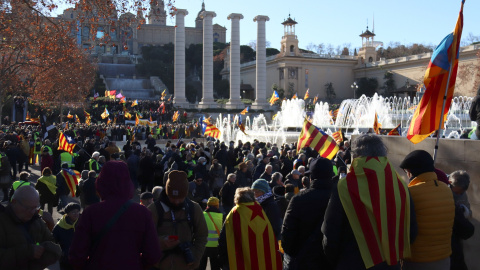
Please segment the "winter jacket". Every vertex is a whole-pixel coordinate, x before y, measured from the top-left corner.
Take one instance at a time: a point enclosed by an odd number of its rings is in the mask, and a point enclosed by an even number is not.
[[[56,262],[61,257],[61,250],[60,246],[54,243],[54,239],[51,233],[48,229],[44,221],[36,214],[28,223],[22,223],[15,215],[10,205],[6,207],[5,211],[0,213],[0,269],[5,270],[18,270],[43,269]],[[46,249],[40,259],[33,259],[33,246],[38,243]],[[26,232],[28,233],[29,237],[26,237]],[[25,228],[25,233],[22,228]]]
[[[40,195],[40,204],[47,204],[51,203],[53,204],[57,198],[55,195],[56,193],[56,178],[53,174],[49,176],[42,176],[38,179],[36,184],[35,187],[38,191]]]
[[[234,197],[236,189],[239,187],[237,183],[233,183],[229,181],[225,181],[225,182],[220,192],[221,202],[223,206],[228,208],[231,209],[234,205]],[[227,214],[229,213],[224,213]]]
[[[332,185],[331,179],[319,179],[312,181],[311,188],[299,193],[291,199],[286,212],[282,228],[282,246],[285,253],[289,255],[293,259],[292,268],[288,267],[285,269],[333,269],[324,254],[322,246],[323,235],[320,229],[323,222],[324,216],[330,196]]]
[[[68,257],[69,251],[73,238],[75,231],[75,227],[78,222],[71,223],[69,218],[65,214],[57,223],[54,228],[52,232],[56,242],[60,245],[62,251],[62,255],[60,261],[63,263],[68,263]]]
[[[235,172],[236,176],[236,182],[239,187],[250,187],[252,183],[250,175],[248,171],[245,172],[245,173],[240,170],[238,170]]]
[[[432,262],[447,258],[451,255],[451,239],[455,213],[455,208],[453,196],[451,191],[446,184],[437,180],[437,176],[435,172],[425,172],[412,179],[408,186],[414,203],[419,233],[416,240],[411,247],[411,258],[406,259],[413,262]]]
[[[169,205],[168,198],[164,189],[160,196],[160,203],[163,208],[163,217],[159,228],[158,225],[157,227],[159,218],[155,202],[148,207],[151,212],[158,236],[158,241],[164,255],[156,266],[157,268],[164,269],[173,269],[177,270],[186,269],[196,269],[199,265],[201,259],[207,242],[208,231],[206,222],[204,218],[203,211],[197,203],[193,202],[194,208],[191,223],[193,228],[190,227],[185,208],[174,211],[173,214],[176,220],[176,230],[173,223],[172,216],[172,210]],[[187,242],[193,244],[190,247],[194,258],[194,262],[192,266],[187,266],[182,251],[177,247],[171,249],[167,249],[165,242],[168,236],[176,235],[181,243]]]
[[[269,193],[272,195],[266,199],[262,202],[260,204],[265,212],[272,226],[275,235],[278,241],[279,239],[280,241],[282,225],[283,219],[282,221],[280,210],[278,206],[275,202],[273,194]]]

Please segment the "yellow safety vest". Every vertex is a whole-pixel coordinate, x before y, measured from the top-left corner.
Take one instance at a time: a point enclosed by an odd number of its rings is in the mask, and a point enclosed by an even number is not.
[[[221,228],[222,228],[222,223],[223,215],[222,213],[210,212],[204,212],[204,216],[207,224],[208,232],[207,242],[206,247],[218,247],[218,240]]]
[[[65,163],[68,163],[69,168],[73,168],[74,166],[73,156],[69,153],[67,152],[63,152],[60,154],[61,164]]]
[[[45,145],[42,147],[42,151],[43,153],[43,149],[46,148],[48,149],[48,152],[50,156],[53,156],[53,152],[51,147],[47,145]]]

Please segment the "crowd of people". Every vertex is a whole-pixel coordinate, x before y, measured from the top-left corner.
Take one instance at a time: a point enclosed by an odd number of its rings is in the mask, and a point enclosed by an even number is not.
[[[108,126],[77,126],[65,129],[61,125],[45,134],[38,127],[16,127],[1,134],[0,186],[7,206],[0,211],[0,269],[42,269],[58,261],[62,269],[205,269],[208,259],[212,269],[466,269],[461,242],[474,234],[466,191],[469,186],[469,175],[464,171],[455,171],[448,175],[435,168],[432,156],[423,150],[416,150],[406,156],[400,166],[409,182],[403,182],[387,157],[387,150],[380,136],[369,134],[361,135],[352,142],[344,141],[333,161],[323,158],[313,149],[306,147],[297,152],[296,143],[279,145],[267,142],[223,142],[212,140],[201,142],[181,136],[159,147],[155,131],[146,129],[135,134],[107,132]],[[58,149],[60,131],[77,141],[72,153]],[[29,166],[40,164],[42,175],[36,183],[29,181]],[[72,186],[67,173],[79,171],[78,187]],[[51,217],[55,206],[64,215],[56,224]],[[120,149],[115,142],[126,136],[127,143]],[[77,196],[79,203],[71,202],[70,196]],[[141,204],[132,202],[138,196]]]

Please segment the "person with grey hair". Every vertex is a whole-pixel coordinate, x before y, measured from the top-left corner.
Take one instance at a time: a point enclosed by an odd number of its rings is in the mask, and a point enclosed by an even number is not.
[[[263,179],[267,181],[268,182],[270,182],[272,177],[273,168],[272,165],[269,164],[265,166],[265,171],[260,175],[260,179]]]
[[[13,195],[10,204],[6,207],[5,211],[0,213],[0,269],[43,269],[55,263],[60,257],[62,252],[60,246],[54,243],[54,239],[52,234],[38,214],[40,208],[39,199],[39,194],[33,186],[26,185],[18,188]]]
[[[285,186],[282,180],[283,180],[283,176],[280,172],[276,172],[272,174],[270,184],[269,182],[269,186],[273,189],[276,186],[280,186],[284,187]]]
[[[449,179],[450,187],[453,193],[454,199],[456,205],[463,205],[464,209],[464,212],[468,214],[467,216],[471,216],[470,204],[466,192],[469,188],[470,180],[470,176],[466,171],[462,170],[457,170],[449,175]]]
[[[161,186],[155,186],[154,188],[153,186],[152,193],[154,197],[154,201],[158,200],[163,190],[163,187]]]
[[[98,161],[100,156],[100,153],[97,151],[95,151],[92,155],[90,159],[86,165],[86,169],[90,171],[93,170],[98,174],[100,172],[101,168],[101,167]]]
[[[235,204],[234,201],[234,197],[235,193],[239,186],[236,182],[237,175],[233,173],[232,173],[227,176],[227,180],[224,184],[219,193],[219,194],[223,208],[225,214],[228,214]]]
[[[322,227],[324,253],[335,269],[399,269],[399,261],[410,255],[410,244],[415,240],[417,233],[417,226],[415,210],[406,182],[402,181],[392,165],[387,158],[387,150],[381,138],[372,134],[366,134],[358,137],[352,142],[352,156],[351,169],[345,178],[341,178],[335,188],[331,189],[331,196],[326,210]],[[397,220],[386,225],[382,220]],[[392,237],[381,237],[381,235],[389,235]],[[400,220],[402,227],[398,227]],[[379,198],[388,198],[383,201]]]

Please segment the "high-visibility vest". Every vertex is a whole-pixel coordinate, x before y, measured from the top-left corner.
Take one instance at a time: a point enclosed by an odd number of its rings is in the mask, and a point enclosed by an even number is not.
[[[70,153],[66,152],[62,152],[60,155],[61,164],[66,163],[64,162],[68,163],[68,167],[71,168],[75,167],[74,166],[74,162],[73,157]]]
[[[191,177],[192,175],[193,177],[193,169],[189,169],[187,172],[187,178]],[[193,160],[190,160],[194,165],[196,165],[196,161],[192,159]],[[184,163],[188,165],[188,162],[190,162],[186,160]]]
[[[34,144],[34,154],[41,154],[42,146],[41,142],[40,141],[36,141]]]
[[[47,145],[45,145],[42,147],[42,151],[43,153],[43,149],[46,148],[48,149],[48,152],[50,156],[53,156],[53,152],[51,147]]]
[[[206,247],[218,247],[218,240],[220,231],[222,227],[222,223],[223,215],[222,213],[210,212],[204,212],[204,217],[206,221],[208,230],[208,234]]]
[[[30,182],[28,181],[19,180],[15,181],[12,185],[12,187],[14,191],[18,189],[20,187],[26,185],[30,185]]]
[[[333,165],[333,169],[335,177],[337,174],[338,176],[338,169],[336,165]]]
[[[99,164],[96,160],[92,158],[92,159],[89,160],[89,170],[93,170],[98,173],[100,172],[100,168]]]

